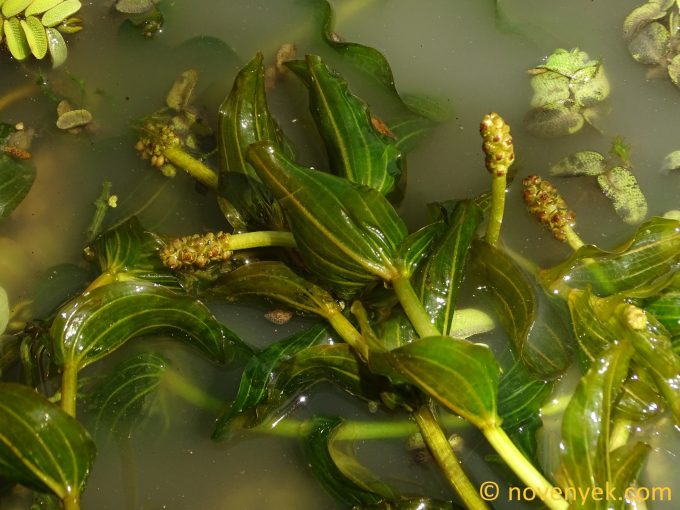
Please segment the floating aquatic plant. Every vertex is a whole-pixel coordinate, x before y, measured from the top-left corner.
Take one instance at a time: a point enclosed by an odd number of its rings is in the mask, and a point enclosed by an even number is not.
[[[5,45],[16,60],[24,60],[31,55],[41,61],[49,52],[54,67],[60,66],[67,59],[67,45],[61,33],[71,34],[80,31],[82,27],[80,18],[74,17],[81,8],[81,2],[77,0],[5,0],[0,2],[0,42],[4,38]]]

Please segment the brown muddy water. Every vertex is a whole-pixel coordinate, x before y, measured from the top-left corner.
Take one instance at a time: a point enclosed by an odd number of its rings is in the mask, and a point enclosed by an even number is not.
[[[664,155],[680,148],[680,91],[667,80],[649,80],[645,68],[631,60],[621,35],[622,20],[641,0],[498,0],[511,30],[498,30],[493,0],[335,0],[339,31],[345,39],[377,47],[390,60],[399,91],[444,97],[454,110],[453,118],[441,125],[409,156],[409,188],[400,209],[412,229],[426,221],[426,202],[473,196],[487,189],[490,182],[483,164],[478,127],[481,116],[490,111],[500,112],[513,128],[520,178],[530,174],[547,175],[548,165],[577,150],[607,151],[614,135],[621,135],[631,144],[635,175],[649,202],[649,216],[679,208],[680,175],[660,172]],[[129,122],[160,107],[174,77],[189,66],[200,68],[199,103],[215,113],[239,66],[261,50],[270,62],[280,43],[296,42],[299,54],[322,51],[309,6],[302,0],[166,0],[160,4],[167,17],[162,33],[151,42],[128,36],[121,29],[122,18],[111,14],[109,1],[84,2],[81,14],[86,29],[68,39],[70,54],[65,67],[53,72],[43,65],[48,80],[73,88],[76,80],[82,83],[82,101],[96,119],[98,131],[75,136],[57,131],[53,105],[39,93],[0,111],[0,122],[23,122],[38,129],[33,149],[38,178],[26,201],[0,227],[0,282],[14,303],[22,298],[40,273],[57,262],[79,262],[93,203],[104,180],[111,180],[120,205],[108,218],[112,222],[138,210],[143,226],[160,234],[177,235],[225,228],[225,222],[211,197],[199,191],[184,174],[169,182],[137,158]],[[84,510],[154,509],[324,509],[337,507],[308,473],[295,440],[250,434],[220,445],[209,440],[214,417],[180,401],[167,402],[167,419],[158,418],[142,432],[119,444],[102,444],[82,502]],[[559,48],[579,47],[604,63],[612,87],[603,134],[587,126],[575,136],[546,140],[533,137],[521,128],[531,95],[527,70]],[[585,240],[610,248],[634,231],[622,222],[593,183],[582,178],[558,180],[559,188],[577,215],[579,232]],[[556,242],[523,209],[518,185],[507,193],[508,208],[502,234],[507,245],[542,265],[554,264],[568,254],[568,249]],[[433,469],[403,455],[403,440],[359,443],[361,458],[404,486],[422,486],[435,497],[449,498],[447,488]],[[151,340],[189,379],[226,402],[235,394],[239,372],[216,369],[198,355],[161,339]],[[298,322],[276,327],[262,319],[263,309],[211,303],[217,316],[252,345],[265,346],[299,328]],[[669,425],[651,438],[654,449],[646,469],[646,485],[680,487],[674,466],[680,449],[677,431]],[[298,84],[288,84],[270,94],[271,106],[282,126],[296,140],[302,140],[309,123],[304,92]],[[299,419],[326,412],[359,419],[369,417],[366,406],[325,387],[311,392],[307,403],[294,413]],[[214,56],[197,54],[177,60],[167,59],[167,50],[198,34],[218,37],[234,51],[216,64]],[[18,65],[0,54],[0,95],[35,78],[36,64]],[[482,460],[487,449],[477,436],[470,433],[462,456],[477,483],[496,476]],[[543,457],[554,464],[558,426],[552,425],[544,435]],[[324,165],[313,137],[301,147],[308,164]],[[656,504],[649,508],[672,509],[674,503]],[[23,508],[5,500],[0,508]],[[130,344],[127,354],[141,347]]]

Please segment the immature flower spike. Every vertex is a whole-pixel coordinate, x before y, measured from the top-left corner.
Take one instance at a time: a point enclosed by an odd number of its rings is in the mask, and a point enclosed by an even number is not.
[[[200,268],[205,268],[210,262],[222,262],[230,259],[232,253],[229,249],[231,234],[222,232],[204,234],[203,235],[197,234],[171,240],[160,250],[160,256],[163,264],[167,267],[174,270],[189,266]]]
[[[495,176],[501,177],[507,175],[508,169],[514,161],[514,151],[512,139],[509,126],[500,115],[495,112],[485,115],[480,125],[480,132],[483,139],[483,143],[482,147],[486,156],[485,164],[488,170]]]
[[[551,231],[556,239],[566,242],[573,233],[572,228],[575,222],[575,215],[573,211],[569,210],[565,202],[559,194],[557,190],[551,183],[536,176],[529,176],[523,180],[523,197],[529,211],[538,218],[540,222],[547,226]]]

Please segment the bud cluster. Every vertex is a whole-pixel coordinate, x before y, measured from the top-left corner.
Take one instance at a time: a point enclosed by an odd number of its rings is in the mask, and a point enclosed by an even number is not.
[[[482,148],[486,156],[485,163],[487,168],[494,176],[501,177],[507,175],[508,169],[514,161],[514,151],[512,138],[510,134],[510,127],[498,113],[491,113],[485,115],[480,125],[480,130],[483,140]]]
[[[524,189],[523,194],[524,201],[530,213],[537,217],[541,223],[547,226],[555,238],[563,242],[567,242],[567,229],[571,229],[575,222],[575,216],[574,212],[568,209],[567,205],[560,195],[555,187],[548,181],[544,180],[537,176],[529,176],[523,180],[523,185]]]
[[[229,249],[231,235],[223,232],[212,233],[213,232],[204,235],[196,234],[171,240],[160,250],[160,256],[163,264],[167,267],[174,270],[189,266],[197,267],[201,269],[206,267],[210,262],[222,262],[227,260],[231,257],[232,253]]]
[[[155,124],[150,122],[145,124],[142,130],[142,134],[136,144],[135,149],[139,152],[142,159],[149,160],[152,166],[158,168],[162,168],[167,161],[163,153],[167,148],[181,145],[181,138],[176,134],[170,125],[164,124]]]

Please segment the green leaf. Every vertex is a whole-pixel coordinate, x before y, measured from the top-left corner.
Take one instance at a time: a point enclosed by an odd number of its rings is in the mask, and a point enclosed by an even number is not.
[[[435,122],[427,118],[409,115],[389,122],[389,129],[395,135],[394,146],[405,155],[412,151],[419,143],[423,139],[429,134]],[[402,175],[405,173],[402,169]]]
[[[604,487],[607,481],[612,480],[612,468],[609,447],[613,406],[628,371],[629,362],[633,352],[631,344],[627,342],[610,345],[579,383],[565,411],[562,423],[562,461],[568,480],[568,486],[584,489],[591,487]]]
[[[639,226],[633,237],[611,251],[602,250],[594,246],[583,246],[562,263],[554,267],[540,272],[540,278],[550,290],[559,290],[564,282],[572,288],[584,288],[590,285],[594,293],[601,296],[624,292],[652,282],[670,273],[680,259],[680,221],[661,218],[653,218]]]
[[[332,172],[346,178],[352,182],[368,186],[388,195],[394,190],[401,174],[402,156],[392,139],[376,130],[372,123],[372,117],[367,104],[350,92],[347,81],[327,67],[319,56],[306,55],[306,67],[296,66],[289,66],[302,79],[309,89],[309,100],[310,110],[326,147]]]
[[[499,382],[497,411],[502,421],[502,427],[528,458],[535,459],[537,446],[536,433],[543,424],[540,413],[541,408],[551,393],[554,386],[553,382],[542,380],[529,373],[521,362],[514,362],[510,368],[502,374]]]
[[[635,177],[629,169],[622,167],[615,167],[597,176],[597,181],[605,196],[610,199],[618,216],[626,223],[633,225],[637,224],[644,220],[647,214],[648,207],[646,199],[639,186]]]
[[[290,153],[281,131],[268,109],[265,90],[263,55],[259,53],[237,74],[231,91],[220,107],[219,112],[219,130],[218,135],[220,162],[219,196],[230,204],[230,213],[227,218],[236,231],[254,230],[270,228],[281,229],[284,224],[281,212],[267,189],[246,159],[246,151],[252,143],[266,140]]]
[[[557,105],[549,105],[542,107],[532,109],[527,115],[524,120],[524,124],[528,132],[536,136],[550,138],[569,135],[579,131],[585,123],[583,115],[577,109],[569,109],[565,107]]]
[[[16,365],[20,358],[20,352],[21,338],[17,335],[6,335],[0,334],[0,380],[5,375],[6,371]]]
[[[601,174],[606,171],[605,157],[600,153],[592,151],[582,151],[570,155],[551,166],[549,171],[551,175],[558,176],[595,176]]]
[[[87,432],[75,419],[28,387],[11,383],[0,383],[0,474],[3,478],[24,484],[41,491],[51,492],[62,499],[77,499],[84,486],[95,457],[95,445]]]
[[[387,319],[380,322],[377,326],[377,332],[381,343],[386,350],[391,350],[409,343],[419,338],[410,321],[401,308],[396,307],[392,309],[390,316]]]
[[[34,317],[45,319],[52,316],[62,304],[80,294],[87,286],[92,279],[91,271],[73,264],[66,263],[56,265],[48,269],[38,277],[38,281],[29,294],[31,301],[31,310]]]
[[[457,294],[463,279],[469,251],[477,229],[481,222],[483,215],[480,208],[473,201],[465,201],[458,204],[448,220],[446,233],[442,235],[434,242],[428,257],[419,267],[414,277],[414,289],[438,331],[446,336],[451,334]]]
[[[5,331],[9,322],[10,316],[9,298],[4,288],[0,286],[0,335],[2,335]]]
[[[617,494],[623,494],[626,489],[635,485],[641,470],[651,450],[650,445],[640,442],[635,442],[621,446],[609,453],[612,471],[611,476],[612,485],[617,488]],[[615,500],[611,502],[615,510],[621,510],[630,508],[630,505],[626,505],[625,501]]]
[[[667,28],[659,22],[651,22],[642,28],[633,36],[628,45],[628,49],[633,59],[642,64],[661,64],[666,57],[670,46],[670,35]]]
[[[538,283],[533,276],[526,273],[503,251],[480,241],[473,245],[474,260],[490,290],[502,325],[509,337],[519,360],[533,373],[541,378],[552,379],[564,372],[571,362],[571,343],[572,335],[567,322],[567,309],[562,301],[547,293]]]
[[[31,165],[24,161],[19,161],[10,157],[0,151],[0,220],[9,216],[14,209],[18,206],[28,193],[32,186],[36,176],[36,169]]]
[[[48,48],[47,36],[46,31],[41,22],[35,16],[28,16],[25,20],[21,20],[21,25],[32,53],[35,58],[40,60],[46,55]]]
[[[48,48],[52,61],[52,67],[56,68],[62,65],[66,61],[68,54],[68,48],[64,39],[60,32],[53,28],[47,28],[46,31],[48,44]]]
[[[78,0],[64,0],[44,13],[41,19],[42,24],[46,27],[54,27],[62,23],[63,21],[77,13],[81,7],[81,2]]]
[[[342,423],[340,418],[317,417],[313,419],[312,428],[309,434],[300,442],[306,460],[314,476],[334,498],[348,508],[361,507],[378,504],[383,500],[384,496],[356,485],[354,481],[346,477],[335,463],[329,451],[329,443],[333,434]],[[382,491],[388,488],[382,485]]]
[[[385,353],[371,353],[371,365],[382,373],[392,376],[390,371],[384,368],[389,367],[407,381],[413,384],[446,407],[469,421],[478,428],[482,428],[499,425],[500,421],[496,409],[499,375],[500,369],[492,353],[487,346],[449,337],[440,336],[422,338],[406,345]]]
[[[625,39],[629,39],[637,34],[638,31],[652,21],[665,17],[667,11],[662,6],[655,2],[648,2],[632,10],[625,18],[623,26],[623,34]]]
[[[141,281],[137,282],[117,282],[94,289],[73,300],[61,308],[50,330],[56,362],[60,365],[69,365],[82,368],[104,357],[132,338],[143,335],[168,334],[196,348],[218,363],[230,363],[247,348],[235,334],[219,323],[205,305],[190,296],[179,294],[160,286]]]
[[[398,256],[401,261],[401,269],[409,276],[413,275],[416,270],[427,258],[431,252],[433,243],[442,236],[448,227],[444,221],[435,221],[408,235],[403,241],[400,247]]]
[[[137,218],[134,217],[119,226],[107,231],[95,239],[90,246],[91,252],[96,259],[101,272],[117,278],[137,278],[175,288],[180,287],[174,275],[162,265],[158,252],[164,244],[157,236],[143,229]]]
[[[115,368],[86,398],[88,408],[94,413],[94,430],[98,432],[107,432],[107,435],[113,434],[118,437],[130,437],[133,433],[134,429],[150,415],[158,396],[158,390],[161,384],[163,375],[168,368],[170,362],[162,356],[151,352],[143,352],[118,364]]]
[[[662,294],[655,298],[648,301],[645,306],[645,310],[653,314],[656,319],[665,327],[669,334],[673,337],[680,335],[680,291],[676,290],[672,290]]]
[[[251,145],[248,151],[248,159],[275,196],[285,213],[300,252],[309,270],[318,278],[330,286],[343,298],[348,298],[360,291],[368,284],[380,279],[389,281],[398,274],[394,262],[398,247],[406,235],[406,226],[385,197],[376,190],[356,185],[342,178],[296,165],[270,143],[263,142]]]
[[[338,303],[328,292],[295,273],[285,263],[276,261],[261,261],[243,265],[219,278],[211,289],[211,293],[223,298],[234,300],[249,296],[255,296],[279,302],[292,309],[313,313],[325,317],[330,313],[338,311]]]
[[[331,344],[335,341],[326,325],[318,325],[275,343],[250,358],[244,369],[236,396],[229,410],[219,418],[212,436],[214,440],[221,440],[228,434],[232,419],[238,415],[250,411],[254,411],[255,407],[267,398],[268,390],[272,380],[272,374],[278,374],[279,366],[297,353],[312,346]],[[259,420],[255,413],[251,412],[246,416],[244,426],[254,426]]]

